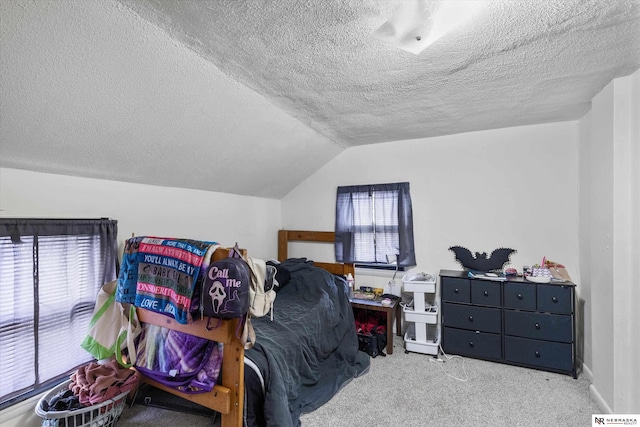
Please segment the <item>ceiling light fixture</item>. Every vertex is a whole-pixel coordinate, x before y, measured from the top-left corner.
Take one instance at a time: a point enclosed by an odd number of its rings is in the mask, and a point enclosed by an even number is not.
[[[373,37],[388,44],[417,55],[434,42],[453,29],[465,22],[475,13],[482,2],[474,1],[439,0],[435,1],[419,0],[403,0],[397,8],[391,18],[387,21],[373,33]]]

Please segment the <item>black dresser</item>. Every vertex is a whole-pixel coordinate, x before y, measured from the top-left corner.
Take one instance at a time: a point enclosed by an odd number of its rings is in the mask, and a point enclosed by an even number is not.
[[[497,281],[473,278],[469,279],[466,271],[440,270],[441,301],[442,343],[444,352],[571,375],[576,379],[575,304],[575,284],[568,282],[543,284],[535,283],[519,278]]]

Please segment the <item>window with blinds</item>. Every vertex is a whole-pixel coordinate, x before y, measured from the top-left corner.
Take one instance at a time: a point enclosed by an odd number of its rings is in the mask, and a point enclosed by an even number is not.
[[[388,257],[397,257],[399,267],[406,267],[415,265],[411,200],[408,183],[394,183],[392,184],[381,184],[338,187],[336,206],[336,261],[341,262],[352,262],[361,266],[388,267]]]
[[[86,335],[98,291],[107,279],[112,280],[117,276],[113,250],[116,244],[115,233],[105,235],[90,233],[55,235],[55,228],[39,234],[37,228],[32,225],[24,228],[7,226],[5,230],[14,230],[0,234],[0,405],[5,406],[46,389],[81,365],[92,360],[92,356],[79,346]]]

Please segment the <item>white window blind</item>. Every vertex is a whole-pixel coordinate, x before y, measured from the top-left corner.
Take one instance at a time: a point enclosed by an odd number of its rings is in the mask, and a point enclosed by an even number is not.
[[[355,234],[354,238],[355,246],[355,259],[362,263],[374,263],[387,264],[387,255],[397,255],[399,251],[398,224],[398,214],[397,191],[373,191],[369,193],[354,193],[353,199]]]
[[[4,403],[19,396],[37,391],[53,381],[66,376],[80,365],[92,360],[92,356],[79,346],[86,334],[96,297],[104,278],[105,268],[111,256],[105,249],[106,245],[100,235],[81,235],[40,236],[20,235],[19,239],[9,236],[0,236],[0,403]],[[115,277],[115,263],[110,269]]]

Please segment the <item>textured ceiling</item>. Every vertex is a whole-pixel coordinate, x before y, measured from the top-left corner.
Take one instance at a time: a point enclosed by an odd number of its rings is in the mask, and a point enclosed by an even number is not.
[[[424,137],[525,124],[576,119],[588,111],[591,98],[613,78],[626,74],[638,67],[640,60],[640,18],[638,1],[582,0],[539,1],[486,1],[471,22],[444,37],[418,56],[391,48],[371,38],[372,32],[391,16],[399,1],[328,1],[324,0],[218,1],[121,0],[144,18],[154,22],[234,78],[266,96],[286,111],[340,144],[346,146]]]
[[[580,119],[590,108],[590,99],[614,78],[631,73],[640,66],[640,2],[636,0],[478,1],[482,5],[470,21],[442,37],[417,56],[394,48],[370,37],[393,13],[400,1],[382,0],[290,0],[266,1],[177,0],[59,1],[16,0],[0,3],[2,53],[0,150],[2,166],[179,187],[197,188],[278,199],[344,149],[356,145],[420,138],[503,127]]]

